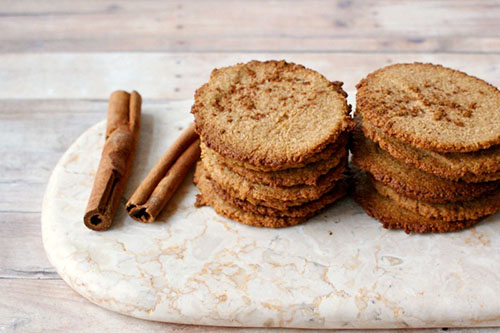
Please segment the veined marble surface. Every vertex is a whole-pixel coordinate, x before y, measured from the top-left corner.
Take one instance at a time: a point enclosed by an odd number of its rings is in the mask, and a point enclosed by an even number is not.
[[[473,228],[459,233],[440,235],[407,235],[403,232],[385,230],[348,197],[305,224],[285,229],[263,229],[246,226],[219,216],[210,207],[194,208],[196,189],[189,176],[161,216],[160,222],[149,224],[136,223],[125,214],[124,203],[157,160],[192,119],[189,113],[191,101],[172,102],[166,110],[143,110],[143,125],[134,168],[112,228],[104,233],[86,229],[82,220],[104,142],[105,121],[99,123],[84,133],[66,152],[53,171],[44,199],[42,217],[42,231],[44,244],[48,257],[62,278],[78,293],[102,307],[135,317],[168,322],[231,326],[327,328],[367,328],[500,326],[500,215],[491,216]]]

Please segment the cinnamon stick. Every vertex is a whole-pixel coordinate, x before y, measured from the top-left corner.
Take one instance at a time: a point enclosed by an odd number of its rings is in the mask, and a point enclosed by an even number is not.
[[[124,190],[131,168],[136,149],[140,127],[141,109],[141,96],[135,90],[130,94],[124,91],[116,91],[111,94],[109,101],[105,143],[84,218],[85,225],[89,228],[98,231],[103,231],[110,228],[121,196]]]
[[[126,208],[129,215],[135,220],[146,223],[154,222],[160,213],[182,182],[187,174],[199,157],[200,151],[198,135],[194,131],[194,123],[188,127],[167,151],[149,173],[126,204]]]

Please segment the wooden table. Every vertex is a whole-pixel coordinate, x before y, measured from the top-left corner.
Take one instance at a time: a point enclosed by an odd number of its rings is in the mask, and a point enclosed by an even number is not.
[[[0,8],[0,146],[2,157],[0,161],[0,331],[63,331],[148,330],[217,331],[221,329],[148,322],[116,314],[97,307],[73,292],[59,277],[46,258],[40,236],[40,212],[43,193],[52,168],[71,143],[87,128],[105,117],[108,96],[115,89],[138,90],[144,97],[144,108],[161,108],[168,100],[192,98],[194,90],[206,81],[212,68],[252,59],[285,59],[305,64],[323,73],[331,80],[342,80],[352,97],[356,82],[373,69],[392,62],[431,61],[462,69],[500,87],[500,1],[303,1],[81,1],[11,1],[2,1]]]

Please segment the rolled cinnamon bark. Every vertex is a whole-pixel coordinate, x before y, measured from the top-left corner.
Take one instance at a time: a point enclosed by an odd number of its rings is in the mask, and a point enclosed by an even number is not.
[[[84,223],[89,228],[98,231],[104,231],[110,227],[121,196],[124,190],[131,168],[137,145],[140,127],[141,109],[141,96],[135,90],[130,94],[124,91],[115,91],[110,95],[108,110],[106,134],[106,139],[92,190],[84,217]]]
[[[126,205],[127,212],[135,220],[146,223],[154,222],[160,213],[184,179],[187,174],[199,157],[200,152],[198,135],[194,131],[194,124],[191,124],[167,151],[149,173],[145,179],[137,189]]]

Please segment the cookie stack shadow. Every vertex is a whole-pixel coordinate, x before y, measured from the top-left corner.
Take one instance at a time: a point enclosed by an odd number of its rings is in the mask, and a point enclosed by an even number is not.
[[[274,61],[254,62],[214,70],[208,83],[197,91],[192,111],[195,117],[196,130],[201,140],[201,158],[196,168],[194,181],[201,193],[197,197],[197,206],[209,205],[219,214],[248,225],[276,228],[295,225],[307,220],[346,194],[347,186],[343,174],[347,167],[347,154],[348,132],[354,127],[341,83],[327,81],[322,75],[298,65]]]
[[[429,64],[406,64],[389,66],[371,74],[358,85],[356,116],[357,128],[353,131],[351,144],[352,162],[358,169],[353,168],[355,186],[353,192],[354,199],[373,217],[381,222],[386,229],[403,229],[407,232],[448,232],[461,230],[476,223],[483,217],[494,213],[500,209],[500,157],[498,112],[500,92],[485,82],[457,71]]]

